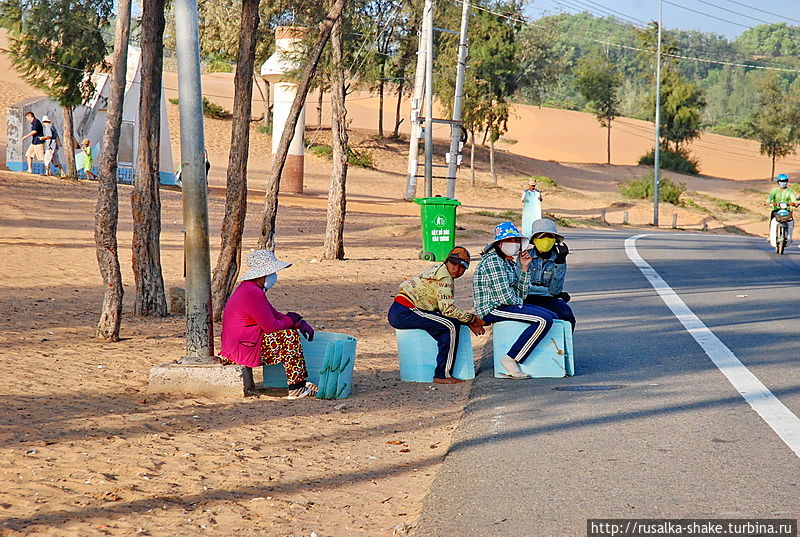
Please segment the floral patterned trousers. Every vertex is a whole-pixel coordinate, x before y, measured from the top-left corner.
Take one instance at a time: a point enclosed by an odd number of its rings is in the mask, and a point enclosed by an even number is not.
[[[261,350],[261,365],[268,365],[283,364],[288,381],[289,390],[302,388],[308,375],[299,333],[296,329],[288,329],[266,334],[264,334]]]
[[[287,377],[289,390],[295,390],[305,386],[308,375],[299,333],[296,329],[288,329],[264,334],[260,353],[260,362],[261,366],[283,364]],[[224,363],[233,364],[233,362],[223,358]]]

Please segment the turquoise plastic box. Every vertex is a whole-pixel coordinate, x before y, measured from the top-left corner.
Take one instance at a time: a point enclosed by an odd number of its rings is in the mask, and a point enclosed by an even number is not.
[[[422,382],[429,383],[433,381],[433,377],[438,349],[435,339],[424,330],[416,329],[407,329],[403,330],[396,330],[396,335],[401,381]],[[475,371],[471,337],[471,333],[468,327],[461,325],[460,330],[459,341],[452,376],[456,378],[467,380],[475,378]]]
[[[525,361],[519,367],[534,378],[557,378],[574,375],[574,363],[572,329],[569,322],[561,320],[555,320],[552,327]],[[493,324],[493,345],[495,378],[507,372],[500,362],[520,335],[530,324],[514,321],[501,321]]]
[[[357,340],[353,337],[342,333],[317,331],[311,343],[301,336],[302,345],[309,377],[308,380],[319,387],[317,398],[322,399],[340,399],[348,397],[351,393],[353,372]],[[287,387],[288,383],[283,364],[276,364],[263,366],[263,387]]]

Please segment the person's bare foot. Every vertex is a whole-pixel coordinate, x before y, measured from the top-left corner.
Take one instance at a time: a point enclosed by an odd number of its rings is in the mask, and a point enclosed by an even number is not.
[[[433,381],[434,383],[443,384],[455,384],[465,382],[465,380],[451,377],[452,378],[434,378]]]

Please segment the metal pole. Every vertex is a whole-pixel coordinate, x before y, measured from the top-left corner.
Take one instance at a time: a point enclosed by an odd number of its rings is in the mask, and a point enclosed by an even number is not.
[[[433,71],[433,0],[425,0],[425,11],[427,18],[425,22],[426,57],[425,66],[425,197],[432,197],[433,143],[432,131],[433,129],[433,83],[432,79]]]
[[[179,85],[179,107],[181,138],[181,154],[183,213],[185,231],[186,309],[187,330],[186,341],[186,357],[179,362],[185,364],[214,364],[213,331],[211,303],[209,239],[208,234],[207,183],[205,173],[204,142],[197,0],[175,0],[176,45]]]
[[[464,91],[465,68],[467,53],[467,33],[470,5],[468,0],[463,0],[457,67],[453,111],[451,129],[451,138],[449,154],[447,196],[451,198],[455,198],[455,190],[456,178],[459,162],[460,146],[463,130],[461,121]]]
[[[407,186],[404,201],[412,201],[416,193],[418,166],[419,139],[420,127],[419,119],[421,114],[425,77],[426,40],[424,30],[426,26],[427,11],[423,10],[423,17],[419,35],[414,88],[411,103],[411,116],[408,166],[407,171]]]
[[[660,140],[661,86],[661,63],[662,41],[662,23],[663,1],[659,0],[658,33],[656,67],[656,101],[655,124],[654,174],[653,204],[654,208],[653,225],[659,227],[659,195],[660,173]]]

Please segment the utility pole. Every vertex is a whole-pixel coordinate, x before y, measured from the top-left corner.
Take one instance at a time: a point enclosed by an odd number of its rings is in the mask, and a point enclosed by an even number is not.
[[[456,76],[453,113],[451,127],[451,138],[449,154],[447,196],[451,198],[455,198],[455,190],[456,178],[459,162],[462,137],[464,131],[462,123],[462,112],[464,92],[465,67],[467,55],[467,33],[470,5],[468,0],[462,0],[462,13],[459,42],[459,46]]]
[[[659,227],[659,197],[660,175],[660,148],[661,82],[661,64],[662,42],[662,26],[663,0],[658,0],[659,4],[657,49],[656,66],[656,96],[655,129],[654,170],[653,207],[654,207],[653,226]]]
[[[407,173],[407,186],[404,201],[412,201],[416,194],[420,129],[420,120],[425,79],[426,52],[427,41],[425,37],[425,29],[427,25],[427,17],[431,13],[424,9],[421,30],[419,35],[414,88],[411,103],[409,154]]]
[[[426,45],[425,72],[425,184],[425,197],[432,197],[433,175],[433,138],[432,134],[433,126],[433,83],[432,79],[433,73],[433,0],[425,0],[424,10],[426,15],[424,28]]]
[[[210,276],[209,234],[204,149],[205,145],[202,107],[197,0],[175,0],[176,44],[179,84],[179,105],[181,142],[183,216],[185,232],[186,312],[187,325],[186,346],[186,356],[178,363],[190,365],[200,365],[217,363],[214,358]]]

